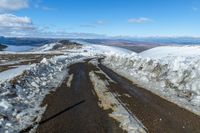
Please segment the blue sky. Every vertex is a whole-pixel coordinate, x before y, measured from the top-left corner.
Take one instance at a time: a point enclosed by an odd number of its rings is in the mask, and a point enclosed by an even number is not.
[[[200,37],[200,0],[59,0],[0,0],[0,33],[2,35],[12,36],[16,35],[23,36],[44,36],[55,37],[82,36],[104,37],[105,36],[136,36],[140,37],[153,36],[191,36]],[[18,2],[18,7],[8,7],[11,5],[17,5],[11,2]],[[8,26],[2,22],[4,20],[8,20]],[[13,22],[13,16],[17,22]],[[24,22],[25,18],[30,20]],[[12,22],[10,25],[10,18]],[[20,19],[20,21],[16,20]]]

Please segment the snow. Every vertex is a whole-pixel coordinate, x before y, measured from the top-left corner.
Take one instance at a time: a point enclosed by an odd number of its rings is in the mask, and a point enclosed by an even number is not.
[[[48,43],[50,44],[46,44],[40,47],[34,49],[31,51],[34,51],[39,52],[37,51],[42,52],[43,52],[52,50],[55,45],[57,45],[57,43]]]
[[[105,56],[113,54],[119,54],[123,55],[126,54],[130,54],[135,55],[136,53],[132,51],[125,49],[113,46],[97,45],[96,44],[94,45],[95,44],[84,43],[83,48],[83,50],[85,50],[94,55],[101,55]]]
[[[159,59],[169,57],[175,56],[178,57],[176,56],[192,57],[199,56],[200,54],[200,46],[162,46],[154,48],[153,48],[149,50],[147,50],[139,54],[140,56],[144,57],[148,57],[156,59]]]
[[[71,87],[71,81],[72,83],[73,77],[75,75],[71,74],[68,79],[67,83],[67,87]]]
[[[0,108],[3,107],[4,109],[5,110],[9,108],[9,106],[11,106],[8,102],[3,99],[3,100],[0,101]]]
[[[20,65],[18,66],[12,66],[14,67],[18,67],[16,68],[11,69],[1,72],[0,73],[0,83],[5,82],[3,81],[9,80],[23,73],[23,71],[28,69],[32,66],[30,65]]]
[[[99,104],[99,106],[105,110],[107,110],[112,109],[112,113],[109,114],[109,116],[113,118],[120,123],[120,126],[121,128],[129,133],[145,133],[144,126],[142,125],[141,124],[138,119],[131,114],[130,115],[129,111],[124,108],[116,98],[109,90],[107,87],[106,83],[109,83],[106,81],[104,81],[99,78],[92,70],[89,74],[94,87],[94,89],[100,101]]]

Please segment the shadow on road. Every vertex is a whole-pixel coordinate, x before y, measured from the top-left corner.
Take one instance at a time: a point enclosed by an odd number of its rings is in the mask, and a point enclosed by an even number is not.
[[[29,131],[36,125],[40,125],[45,123],[51,120],[64,113],[72,109],[81,104],[85,102],[85,100],[83,100],[73,105],[68,107],[61,111],[46,119],[38,123],[34,123],[34,124],[19,132],[21,133],[25,133]]]

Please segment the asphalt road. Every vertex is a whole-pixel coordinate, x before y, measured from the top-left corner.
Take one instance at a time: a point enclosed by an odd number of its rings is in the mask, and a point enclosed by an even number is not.
[[[71,87],[67,87],[67,78],[63,83],[57,90],[57,91],[51,94],[45,99],[44,104],[48,104],[48,107],[42,119],[45,120],[64,109],[79,102],[80,101],[84,100],[84,102],[54,118],[40,125],[37,130],[38,133],[120,133],[125,132],[119,127],[119,123],[108,116],[109,110],[107,111],[102,110],[98,105],[98,100],[97,96],[93,92],[93,87],[89,77],[89,72],[96,68],[88,63],[79,63],[71,66],[69,73],[74,75],[73,79],[71,83]]]

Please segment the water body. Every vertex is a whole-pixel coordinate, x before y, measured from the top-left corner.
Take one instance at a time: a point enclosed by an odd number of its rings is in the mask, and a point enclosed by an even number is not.
[[[5,49],[3,50],[6,51],[19,52],[23,52],[33,50],[31,49],[36,48],[36,46],[25,46],[27,45],[23,46],[19,46],[11,45],[6,45],[9,46]]]

